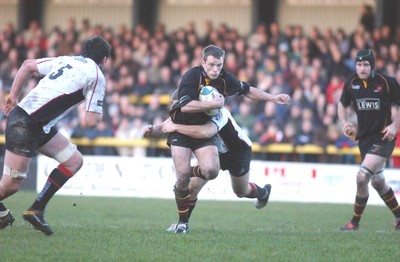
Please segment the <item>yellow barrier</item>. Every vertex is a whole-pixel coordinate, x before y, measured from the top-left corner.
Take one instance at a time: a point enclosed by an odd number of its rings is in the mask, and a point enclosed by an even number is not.
[[[146,95],[142,97],[138,97],[133,95],[130,95],[129,98],[130,103],[135,104],[140,103],[145,104],[149,104],[150,100],[153,95]],[[159,96],[159,103],[162,105],[168,105],[172,102],[171,101],[170,95],[164,94]]]
[[[257,143],[253,143],[253,152],[258,153],[272,153],[289,154],[293,153],[298,154],[319,154],[340,155],[344,154],[359,155],[358,147],[346,148],[339,149],[333,145],[328,145],[325,149],[316,145],[293,146],[293,144],[279,143],[263,146]],[[95,139],[81,138],[72,138],[71,141],[77,145],[84,146],[99,146],[122,147],[147,147],[168,148],[165,140],[131,139],[121,139],[110,137],[100,137]],[[392,156],[400,156],[400,148],[395,148]],[[4,135],[0,135],[0,144],[4,144],[5,140]]]
[[[333,145],[329,145],[325,148],[313,144],[309,145],[295,146],[285,143],[276,143],[263,146],[257,143],[253,143],[253,153],[267,153],[290,154],[313,154],[344,155],[359,155],[359,151],[358,147],[344,148],[338,148]],[[99,146],[122,147],[155,147],[164,149],[168,148],[164,139],[160,140],[136,139],[121,139],[110,137],[100,137],[95,139],[81,138],[72,138],[71,140],[74,144],[82,146]],[[400,147],[396,147],[393,152],[392,156],[400,156]],[[5,144],[5,139],[4,135],[0,135],[0,144]]]

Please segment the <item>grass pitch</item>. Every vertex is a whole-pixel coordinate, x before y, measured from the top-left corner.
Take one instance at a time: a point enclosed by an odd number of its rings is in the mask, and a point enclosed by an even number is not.
[[[34,230],[23,221],[21,213],[35,200],[36,192],[20,192],[3,202],[12,210],[16,220],[13,226],[0,231],[0,261],[122,261],[356,261],[399,261],[400,251],[400,232],[394,232],[392,226],[393,216],[385,206],[367,206],[359,231],[355,232],[341,232],[337,229],[348,221],[352,213],[352,205],[286,203],[270,202],[265,209],[256,210],[250,201],[199,201],[191,219],[190,232],[184,236],[164,231],[170,224],[177,221],[175,200],[153,199],[55,196],[50,203],[46,212],[46,219],[52,226],[55,233],[51,236],[46,236],[42,233]]]

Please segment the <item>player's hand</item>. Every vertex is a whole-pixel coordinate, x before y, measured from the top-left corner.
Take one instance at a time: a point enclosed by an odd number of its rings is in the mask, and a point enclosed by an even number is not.
[[[347,122],[343,125],[343,131],[344,135],[353,139],[354,139],[355,136],[357,132],[357,128],[356,127],[353,123]]]
[[[143,137],[148,138],[152,138],[153,126],[154,125],[149,125],[145,127],[142,132]]]
[[[216,109],[223,107],[224,105],[225,99],[223,95],[221,94],[218,95],[211,101],[210,102],[212,106],[211,108],[218,108]]]
[[[382,139],[382,140],[386,140],[391,141],[395,139],[396,138],[397,130],[393,123],[392,124],[384,128],[382,132],[384,135]]]
[[[8,116],[13,108],[17,105],[17,99],[14,97],[10,95],[9,95],[6,100],[6,101],[3,113],[4,113],[5,116]]]
[[[149,125],[144,128],[142,132],[143,136],[144,137],[150,139],[157,139],[162,137],[163,135],[163,133],[161,131],[161,125],[159,124],[155,125]]]
[[[168,119],[164,121],[161,125],[161,129],[163,134],[171,133],[173,132],[177,132],[176,124],[170,119],[172,118],[168,118]]]
[[[274,95],[272,100],[274,103],[281,104],[286,104],[290,103],[291,99],[289,95],[285,94],[277,94],[279,95]]]

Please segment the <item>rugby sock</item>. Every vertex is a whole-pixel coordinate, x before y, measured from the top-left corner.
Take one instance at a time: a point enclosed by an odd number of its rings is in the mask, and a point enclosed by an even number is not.
[[[179,191],[175,188],[174,190],[175,198],[178,210],[179,218],[179,223],[188,223],[190,210],[189,206],[190,196],[189,190]]]
[[[1,201],[0,202],[0,211],[7,211],[7,209]]]
[[[54,195],[73,175],[70,171],[63,167],[63,166],[60,165],[52,171],[49,176],[42,190],[37,197],[35,201],[29,209],[30,210],[35,210],[44,211],[45,208],[48,202]]]
[[[1,201],[0,202],[0,217],[2,217],[8,214],[8,213],[7,209]]]
[[[191,177],[196,177],[200,178],[204,180],[208,180],[207,179],[201,172],[199,165],[192,167],[191,168]]]
[[[249,184],[251,188],[251,192],[249,196],[246,197],[248,198],[262,198],[266,195],[266,191],[265,189],[258,186],[257,184],[249,182]]]
[[[351,223],[358,225],[360,221],[362,214],[366,206],[368,199],[369,196],[365,197],[361,197],[357,196],[356,197],[354,205],[354,211],[353,216],[351,220]]]
[[[381,195],[382,200],[384,201],[387,206],[392,212],[396,218],[400,218],[400,207],[397,201],[393,191],[391,187],[385,194]]]
[[[197,202],[197,198],[195,199],[190,199],[188,202],[189,210],[188,219],[189,219],[195,207]]]

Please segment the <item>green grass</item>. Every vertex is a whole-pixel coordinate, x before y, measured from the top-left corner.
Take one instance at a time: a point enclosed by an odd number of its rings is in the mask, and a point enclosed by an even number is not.
[[[31,192],[20,192],[3,202],[14,212],[16,220],[13,226],[0,231],[0,261],[183,261],[399,261],[400,232],[394,232],[392,227],[393,217],[387,208],[382,206],[367,206],[359,232],[339,232],[338,227],[348,221],[352,212],[352,205],[284,203],[272,202],[263,210],[256,210],[250,201],[199,201],[191,220],[191,230],[189,234],[181,235],[166,232],[165,228],[177,220],[175,204],[174,200],[127,198],[118,198],[55,196],[49,204],[45,217],[56,233],[49,237],[31,228],[23,221],[21,214],[31,203],[37,194]]]

